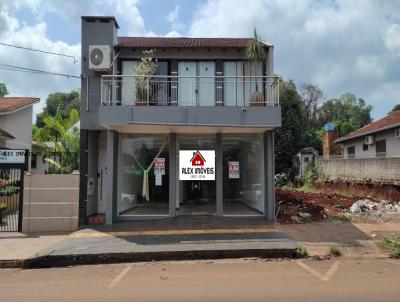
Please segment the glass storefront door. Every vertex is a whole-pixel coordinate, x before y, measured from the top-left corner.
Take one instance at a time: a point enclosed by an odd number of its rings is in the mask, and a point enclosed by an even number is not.
[[[262,149],[261,145],[262,141],[260,134],[241,134],[239,135],[224,135],[222,139],[223,163],[223,205],[224,215],[250,216],[255,215],[262,215],[264,212],[264,197],[262,185],[262,166],[261,155]]]
[[[179,171],[177,171],[177,177],[178,181],[177,192],[178,197],[176,207],[176,215],[214,215],[216,212],[216,184],[215,180],[179,180]],[[215,135],[205,136],[207,135],[178,135],[177,140],[177,163],[179,163],[179,150],[187,150],[194,151],[194,153],[199,150],[215,150],[216,144],[216,140]]]
[[[120,134],[119,138],[119,142],[117,198],[117,216],[154,215],[168,215],[169,203],[169,135],[131,134]]]

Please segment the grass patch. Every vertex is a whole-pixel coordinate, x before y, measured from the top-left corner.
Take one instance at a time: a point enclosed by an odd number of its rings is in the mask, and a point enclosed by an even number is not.
[[[312,186],[306,185],[301,186],[303,187],[296,188],[293,190],[305,193],[318,193],[322,191]]]
[[[378,247],[390,253],[392,257],[396,258],[400,258],[400,235],[397,236],[393,238],[391,238],[386,236],[382,239],[378,241],[376,243]]]
[[[334,256],[341,256],[342,254],[342,253],[339,248],[339,247],[335,245],[331,245],[329,249],[330,254]]]
[[[297,255],[299,255],[299,256],[304,258],[309,256],[309,252],[307,248],[305,246],[301,245],[299,245],[296,250],[297,250]]]

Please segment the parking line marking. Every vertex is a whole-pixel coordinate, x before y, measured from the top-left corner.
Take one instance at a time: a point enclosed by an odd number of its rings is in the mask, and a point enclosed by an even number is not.
[[[115,287],[123,278],[131,269],[132,268],[132,264],[129,264],[114,278],[108,286],[109,289]]]
[[[324,275],[322,275],[307,265],[301,261],[297,261],[296,263],[308,272],[310,273],[319,279],[325,282],[331,281],[330,280],[336,272],[338,268],[340,263],[339,261],[335,261],[332,265]]]

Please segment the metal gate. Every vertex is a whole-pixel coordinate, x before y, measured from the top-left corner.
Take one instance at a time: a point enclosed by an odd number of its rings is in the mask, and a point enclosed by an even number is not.
[[[27,167],[28,152],[24,150],[0,150],[0,232],[22,232],[23,204],[23,194],[24,172]],[[19,155],[18,152],[24,156],[24,163],[19,163],[23,159],[16,160],[15,154]],[[15,162],[10,161],[10,156],[3,156],[7,153],[8,154],[13,153],[12,158]]]

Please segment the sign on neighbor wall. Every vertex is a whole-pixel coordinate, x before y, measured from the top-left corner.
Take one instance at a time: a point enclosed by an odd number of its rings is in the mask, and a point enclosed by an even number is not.
[[[215,180],[215,150],[180,150],[179,153],[179,180]]]
[[[0,149],[0,164],[24,164],[25,162],[25,155],[26,151],[24,150],[18,150],[4,149]]]

